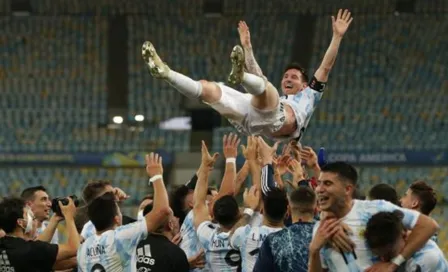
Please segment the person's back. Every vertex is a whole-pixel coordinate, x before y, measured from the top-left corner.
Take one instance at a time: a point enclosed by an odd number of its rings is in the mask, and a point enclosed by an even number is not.
[[[99,235],[92,235],[83,243],[78,251],[78,255],[77,257],[80,271],[90,272],[96,269],[105,269],[99,271],[135,271],[136,256],[135,249],[140,241],[147,236],[147,228],[145,220],[119,227],[114,230],[109,230],[104,232]]]
[[[292,272],[304,272],[308,271],[308,266],[309,248],[312,238],[314,226],[315,228],[314,212],[316,205],[316,196],[313,190],[307,186],[301,186],[290,194],[289,202],[292,220],[294,223],[290,226],[277,232],[268,235],[260,248],[259,255],[253,271],[258,272],[271,271]]]
[[[210,222],[205,222],[199,226],[198,230],[200,243],[204,246],[206,259],[209,270],[218,272],[219,271],[239,271],[241,268],[241,259],[239,251],[232,249],[230,245],[229,237],[230,233],[221,231],[220,227],[214,224],[210,224]]]
[[[99,270],[100,271],[109,271],[113,272],[117,271],[135,271],[136,255],[135,250],[139,242],[147,237],[148,230],[146,220],[142,220],[125,226],[120,226],[122,216],[112,193],[106,193],[93,201],[88,208],[88,214],[97,232],[97,233],[87,238],[78,250],[77,258],[79,270],[87,272]]]
[[[56,259],[58,252],[58,245],[48,243],[39,241],[27,241],[23,239],[10,236],[6,236],[0,239],[0,271],[28,272],[33,271],[51,271]]]
[[[184,272],[189,271],[189,264],[186,256],[183,250],[173,243],[162,234],[149,234],[147,238],[139,243],[137,247],[137,271],[168,272]]]
[[[267,237],[263,246],[270,248],[274,262],[277,271],[307,271],[308,267],[309,245],[312,239],[312,234],[315,223],[303,222],[298,222],[293,224],[289,227],[271,234]]]

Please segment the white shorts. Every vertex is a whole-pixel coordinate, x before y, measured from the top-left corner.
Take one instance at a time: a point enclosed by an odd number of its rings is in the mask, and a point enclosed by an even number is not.
[[[248,135],[269,135],[279,130],[283,125],[286,119],[284,111],[284,104],[280,101],[276,109],[272,110],[264,111],[254,108],[251,104],[252,95],[247,93],[242,93],[221,83],[217,83],[221,90],[222,94],[221,99],[217,102],[209,105],[223,116],[227,118],[232,125],[241,133]]]

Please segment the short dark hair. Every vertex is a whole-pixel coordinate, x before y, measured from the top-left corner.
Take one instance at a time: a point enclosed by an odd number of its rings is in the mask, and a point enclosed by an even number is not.
[[[34,196],[36,192],[40,191],[47,192],[46,188],[43,186],[36,186],[34,187],[30,187],[23,190],[20,196],[20,197],[26,201],[30,201],[34,199]]]
[[[380,248],[391,245],[395,244],[398,240],[404,229],[402,222],[403,216],[404,216],[402,212],[398,210],[393,211],[395,212],[380,212],[372,216],[367,223],[365,234],[365,238],[368,246],[372,249]]]
[[[179,218],[184,218],[185,216],[185,212],[183,208],[185,198],[190,192],[190,188],[189,188],[185,185],[181,185],[173,191],[172,192],[170,198],[170,206],[173,211],[174,215]]]
[[[87,184],[84,188],[82,194],[84,201],[88,204],[101,194],[106,186],[110,186],[112,182],[103,180],[98,180],[96,181],[92,181]]]
[[[265,194],[263,194],[263,201],[264,215],[269,219],[275,222],[281,222],[283,221],[288,208],[288,200],[286,192],[284,190],[277,188],[273,188]]]
[[[145,206],[143,210],[143,216],[145,216],[153,210],[153,204],[149,204]]]
[[[17,220],[24,217],[24,209],[26,205],[24,199],[15,197],[8,197],[3,199],[0,203],[0,229],[3,229],[5,233],[12,233],[17,226]]]
[[[381,183],[372,187],[369,192],[369,198],[372,200],[385,200],[390,202],[398,206],[399,204],[398,195],[395,189],[395,188],[390,185],[382,183]]]
[[[291,208],[292,210],[296,210],[300,213],[303,214],[307,213],[311,214],[315,212],[314,211],[316,204],[316,195],[312,188],[311,188],[307,186],[300,186],[300,187],[291,192],[290,197]]]
[[[108,192],[94,199],[88,206],[88,216],[91,221],[95,227],[97,231],[102,231],[107,229],[113,226],[114,222],[114,218],[118,213],[118,209],[114,194],[110,192]]]
[[[358,177],[357,170],[351,165],[347,163],[343,162],[332,162],[334,163],[329,163],[325,165],[321,168],[321,172],[328,172],[336,174],[343,179],[347,181],[356,186]]]
[[[284,72],[285,74],[288,70],[293,69],[295,69],[299,71],[302,75],[303,82],[304,81],[308,83],[309,81],[309,77],[307,72],[300,64],[296,62],[291,62],[293,63],[290,63],[285,67]]]
[[[417,181],[413,183],[412,183],[409,188],[412,192],[412,194],[413,194],[419,198],[420,204],[420,212],[426,215],[429,215],[435,207],[437,203],[436,193],[435,192],[432,187],[427,184],[426,182],[422,181]]]
[[[215,201],[213,207],[213,211],[214,219],[221,225],[227,227],[231,227],[235,224],[238,219],[239,213],[240,213],[237,201],[233,196],[229,195],[224,195]]]

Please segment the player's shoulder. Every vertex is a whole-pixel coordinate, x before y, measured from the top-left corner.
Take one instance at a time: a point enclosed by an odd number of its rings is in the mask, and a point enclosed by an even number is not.
[[[426,244],[411,257],[416,263],[424,267],[430,271],[447,271],[448,267],[448,263],[444,256],[443,252],[441,250],[434,241],[429,240]]]

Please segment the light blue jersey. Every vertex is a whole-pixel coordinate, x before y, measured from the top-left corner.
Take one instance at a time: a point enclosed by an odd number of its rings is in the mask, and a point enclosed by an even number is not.
[[[88,221],[83,227],[82,231],[81,232],[81,236],[86,240],[91,236],[96,234],[96,230],[95,227],[91,221]]]
[[[308,125],[311,118],[313,114],[315,109],[320,101],[322,97],[323,93],[315,90],[309,87],[308,87],[294,95],[281,96],[280,101],[290,106],[294,112],[297,124],[297,130],[291,135],[287,138],[300,138]]]
[[[198,238],[197,233],[194,227],[193,216],[193,211],[191,210],[186,216],[182,225],[180,229],[180,233],[182,238],[180,245],[181,249],[184,251],[188,258],[194,257],[199,253],[202,248]],[[206,269],[193,269],[189,271],[196,271],[194,272],[203,271],[209,271]]]
[[[231,238],[230,243],[232,247],[237,250],[241,252],[242,266],[242,272],[252,272],[256,262],[258,255],[259,249],[263,242],[270,233],[277,232],[283,228],[274,228],[262,225],[263,226],[252,227],[248,223],[248,225],[240,227],[234,232]]]
[[[210,221],[202,222],[197,229],[197,233],[199,241],[205,250],[205,254],[207,265],[210,271],[217,272],[234,272],[241,271],[241,257],[239,251],[231,248],[229,238],[229,232],[221,232],[219,225],[214,224]]]
[[[448,263],[443,253],[434,241],[430,240],[425,244],[425,246],[412,255],[413,256],[396,271],[400,272],[448,272]]]
[[[101,271],[114,272],[136,272],[136,264],[137,262],[136,249],[139,242],[147,237],[147,228],[146,221],[140,221],[119,227],[114,230],[110,230],[105,232],[100,235],[94,235],[89,237],[79,248],[77,253],[78,271],[83,272]]]
[[[402,223],[408,229],[413,229],[419,217],[419,212],[403,208],[396,206],[389,202],[382,200],[367,201],[355,200],[351,210],[346,216],[342,218],[342,222],[349,226],[353,233],[350,237],[355,244],[355,250],[356,256],[351,253],[345,253],[342,255],[340,251],[336,250],[331,247],[325,247],[320,251],[321,255],[322,268],[330,270],[328,271],[347,272],[362,272],[378,261],[369,248],[364,237],[364,234],[368,220],[375,214],[379,212],[391,212],[399,209],[404,215]],[[319,223],[317,223],[314,228],[313,235],[314,236],[319,225]]]
[[[43,221],[41,227],[36,229],[36,237],[43,233],[46,228],[48,227],[49,221]],[[52,244],[59,244],[59,234],[57,229],[56,229],[51,241],[49,242]]]

